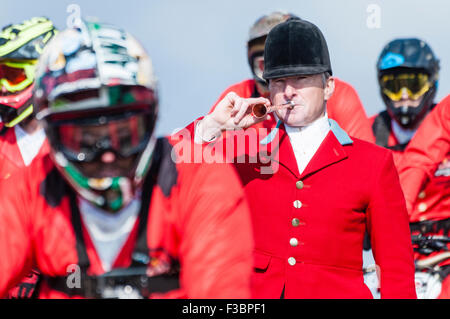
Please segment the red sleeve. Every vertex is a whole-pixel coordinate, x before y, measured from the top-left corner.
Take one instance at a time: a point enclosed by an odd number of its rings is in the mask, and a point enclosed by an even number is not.
[[[377,173],[369,206],[367,210],[367,228],[370,235],[374,257],[378,268],[378,274],[380,279],[381,295],[382,298],[416,298],[414,279],[414,274],[415,270],[409,225],[409,221],[401,188],[397,172],[393,162],[392,155],[387,151],[377,172]]]
[[[180,207],[184,211],[181,223],[184,227],[182,237],[181,251],[183,267],[182,281],[185,285],[187,295],[191,298],[250,298],[250,277],[252,269],[252,257],[253,241],[249,210],[242,187],[232,166],[227,164],[201,164],[196,166],[192,166],[189,174],[185,174],[180,182],[185,184],[180,192]]]
[[[0,250],[1,254],[0,259],[0,298],[5,296],[8,291],[16,284],[31,270],[32,263],[32,245],[31,218],[27,209],[27,205],[30,205],[29,199],[20,196],[28,193],[22,190],[24,185],[21,173],[6,180],[0,181]]]
[[[373,136],[368,118],[356,90],[349,84],[336,78],[335,78],[335,90],[332,96],[327,103],[327,107],[328,117],[334,119],[339,125],[342,128],[350,135],[366,141],[373,142]]]
[[[450,152],[450,94],[435,107],[425,119],[404,152],[403,159],[399,166],[399,170],[400,178],[407,203],[408,209],[412,208],[422,187],[432,175],[438,166],[444,159],[447,153]]]

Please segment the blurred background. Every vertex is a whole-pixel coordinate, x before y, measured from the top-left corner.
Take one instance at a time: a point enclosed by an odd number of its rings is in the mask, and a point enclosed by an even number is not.
[[[384,44],[397,37],[419,37],[427,42],[441,62],[440,80],[436,99],[436,103],[450,93],[450,2],[441,0],[397,0],[393,1],[381,0],[314,0],[277,0],[239,0],[214,1],[198,0],[185,1],[179,0],[77,0],[38,0],[21,0],[20,5],[14,0],[1,0],[0,26],[20,22],[33,16],[45,16],[52,19],[58,29],[64,29],[78,11],[72,4],[77,5],[83,17],[97,17],[99,21],[112,23],[122,27],[137,37],[148,51],[152,59],[159,82],[160,96],[160,117],[157,129],[157,135],[170,134],[178,128],[182,128],[208,111],[223,90],[232,84],[251,77],[246,54],[246,43],[250,26],[262,15],[277,10],[288,11],[314,23],[322,30],[328,43],[334,75],[354,86],[360,97],[368,116],[374,115],[385,108],[378,90],[375,64]]]

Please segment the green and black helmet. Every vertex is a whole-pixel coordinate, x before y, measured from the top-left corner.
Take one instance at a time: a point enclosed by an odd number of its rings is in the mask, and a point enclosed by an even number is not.
[[[43,17],[35,17],[20,24],[5,26],[0,33],[0,114],[2,126],[11,127],[19,123],[33,113],[32,96],[32,92],[35,75],[35,66],[45,46],[49,41],[57,32],[51,21]]]

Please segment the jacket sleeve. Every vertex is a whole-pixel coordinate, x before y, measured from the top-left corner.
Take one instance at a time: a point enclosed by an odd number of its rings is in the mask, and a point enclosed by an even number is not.
[[[339,126],[343,128],[348,134],[357,138],[374,143],[373,135],[371,129],[370,123],[360,99],[355,89],[349,84],[338,79],[335,79],[335,91],[327,103],[327,108],[328,116],[338,122]]]
[[[422,187],[432,175],[438,166],[444,159],[447,153],[450,152],[450,95],[437,105],[425,119],[405,150],[402,161],[399,166],[399,171],[400,179],[406,199],[408,210],[411,211]]]
[[[29,202],[24,198],[20,198],[20,194],[24,194],[24,192],[19,192],[23,184],[21,178],[11,178],[6,180],[0,181],[0,272],[0,298],[4,297],[11,288],[16,284],[31,270],[32,262],[31,226],[30,217],[26,212],[25,207]]]
[[[398,175],[392,159],[392,154],[386,151],[379,167],[375,172],[375,180],[373,180],[373,186],[370,203],[367,212],[367,228],[371,238],[372,248],[380,281],[381,293],[381,298],[416,298],[414,279],[414,275],[415,271],[411,238],[409,227],[409,221],[401,188],[399,182]]]
[[[250,276],[252,269],[252,255],[253,243],[249,209],[245,197],[244,192],[233,167],[227,164],[200,164],[188,176],[184,176],[181,182],[186,184],[180,194],[180,205],[183,209],[183,216],[181,222],[183,226],[182,235],[181,251],[183,272],[181,276],[188,298],[250,298]]]

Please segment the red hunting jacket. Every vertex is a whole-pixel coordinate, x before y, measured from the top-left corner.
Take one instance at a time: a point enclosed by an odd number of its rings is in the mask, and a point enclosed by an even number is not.
[[[391,154],[388,150],[358,139],[349,137],[334,121],[330,120],[331,130],[302,174],[299,173],[291,144],[283,124],[277,130],[272,127],[273,141],[265,145],[261,145],[268,132],[254,130],[255,138],[250,129],[227,134],[227,138],[204,145],[203,156],[214,155],[217,160],[223,160],[223,152],[228,148],[226,159],[233,162],[244,186],[250,206],[255,244],[252,283],[252,293],[255,298],[287,298],[373,298],[364,282],[362,264],[363,239],[366,228],[370,235],[376,263],[379,267],[382,298],[415,298],[413,254],[405,202]],[[248,141],[257,141],[248,143],[243,147],[236,141],[245,134]],[[193,136],[196,122],[186,128]]]

